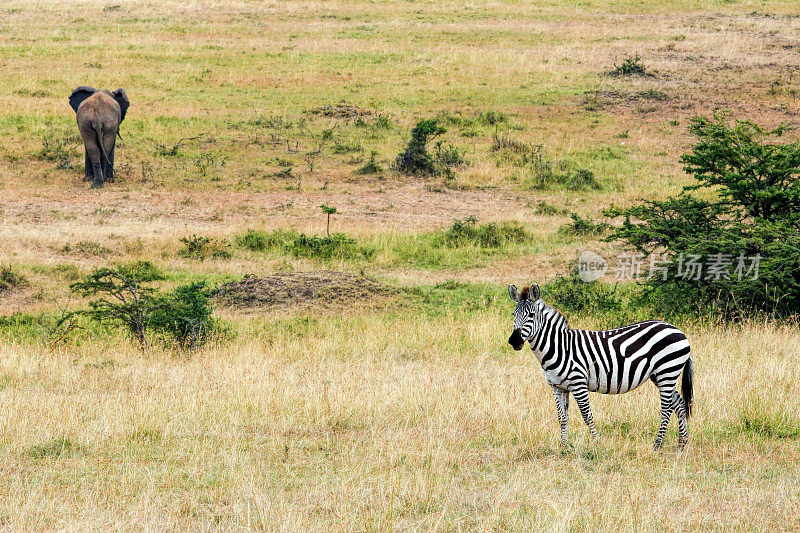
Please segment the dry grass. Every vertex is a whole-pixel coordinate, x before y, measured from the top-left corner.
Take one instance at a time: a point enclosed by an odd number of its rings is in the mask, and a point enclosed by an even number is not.
[[[451,2],[71,2],[10,0],[0,5],[0,265],[11,264],[28,282],[0,294],[0,314],[52,312],[68,301],[68,284],[98,265],[143,258],[166,270],[170,284],[202,278],[215,282],[286,271],[345,270],[408,286],[458,281],[499,285],[552,279],[585,247],[612,254],[611,245],[557,235],[568,216],[537,214],[538,202],[597,218],[604,207],[674,193],[687,181],[678,158],[689,146],[687,119],[720,106],[766,124],[797,121],[799,22],[794,1],[589,0],[576,7],[559,1],[475,3]],[[126,338],[82,333],[55,349],[0,333],[0,528],[41,529],[500,530],[800,530],[800,419],[796,405],[800,338],[796,325],[687,326],[696,357],[696,406],[689,449],[676,454],[674,425],[663,453],[650,450],[658,422],[657,396],[651,386],[622,397],[591,397],[603,439],[591,445],[573,407],[571,426],[574,449],[559,450],[554,404],[533,357],[505,346],[510,308],[480,305],[485,293],[443,310],[353,304],[334,311],[274,311],[260,318],[225,309],[218,314],[237,332],[232,341],[184,355],[158,349],[143,356]],[[315,260],[234,248],[230,260],[178,258],[179,238],[195,234],[231,241],[248,228],[324,233],[320,204],[338,207],[332,227],[380,249],[370,262]],[[124,86],[132,102],[117,151],[118,181],[102,190],[89,192],[82,180],[82,151],[66,96],[82,83],[109,89]],[[470,259],[467,252],[438,266],[399,261],[392,248],[471,215],[487,221],[519,221],[531,236],[527,243]],[[355,174],[374,149],[378,163],[387,170],[417,119],[450,115],[446,141],[464,151],[469,162],[450,180]],[[532,189],[525,172],[490,149],[496,130],[594,173],[603,189],[577,192],[559,188]],[[346,103],[388,118],[388,128],[310,113],[322,106]],[[615,64],[637,53],[653,76],[609,77]],[[304,155],[327,127],[343,149],[327,145],[310,170]],[[497,127],[469,120],[490,110],[508,118]]]
[[[574,449],[560,452],[552,396],[528,352],[512,353],[497,332],[506,330],[508,320],[494,313],[476,313],[464,322],[462,316],[393,320],[372,316],[316,320],[303,335],[286,331],[201,351],[187,359],[156,353],[145,356],[119,343],[111,351],[75,347],[55,352],[3,343],[2,472],[4,479],[0,517],[15,528],[233,528],[362,530],[366,529],[577,530],[796,529],[800,498],[797,440],[800,430],[794,391],[800,359],[795,328],[757,325],[725,330],[701,326],[688,330],[695,350],[697,399],[690,447],[676,454],[673,426],[664,453],[650,450],[658,421],[657,393],[650,385],[620,397],[591,396],[603,438],[593,446],[575,411],[570,424]]]

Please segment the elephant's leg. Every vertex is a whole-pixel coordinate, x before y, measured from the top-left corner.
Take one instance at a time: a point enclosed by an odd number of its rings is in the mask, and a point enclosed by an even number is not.
[[[93,177],[92,172],[92,164],[91,160],[89,156],[88,150],[85,149],[85,172],[84,181],[92,181]]]
[[[92,188],[102,187],[104,183],[104,167],[102,155],[98,145],[92,144],[91,146],[87,146],[87,153],[91,161],[93,182],[92,183]]]

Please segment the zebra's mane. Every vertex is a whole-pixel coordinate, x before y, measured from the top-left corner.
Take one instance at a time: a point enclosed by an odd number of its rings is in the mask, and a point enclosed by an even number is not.
[[[562,327],[567,330],[571,329],[568,322],[566,317],[558,310],[548,305],[542,300],[539,300],[544,315],[549,317],[550,315],[555,317],[553,324]]]

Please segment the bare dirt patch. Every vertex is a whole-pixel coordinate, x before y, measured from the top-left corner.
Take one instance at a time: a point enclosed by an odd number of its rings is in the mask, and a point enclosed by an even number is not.
[[[215,298],[220,305],[228,307],[255,309],[267,309],[315,306],[337,307],[358,302],[384,302],[388,298],[398,294],[398,290],[375,281],[365,276],[338,271],[319,271],[317,272],[285,272],[266,277],[256,277],[248,276],[240,281],[224,284],[216,291]]]

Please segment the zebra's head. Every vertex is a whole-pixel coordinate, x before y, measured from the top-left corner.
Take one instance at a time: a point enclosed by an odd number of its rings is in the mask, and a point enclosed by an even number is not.
[[[530,340],[537,326],[541,321],[541,311],[539,303],[540,291],[538,285],[533,284],[528,288],[523,288],[521,292],[513,284],[509,286],[509,295],[517,304],[513,314],[513,331],[508,341],[511,346],[516,350],[521,350],[524,346],[526,341]]]

